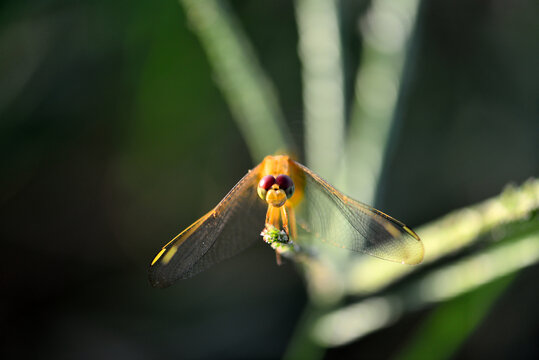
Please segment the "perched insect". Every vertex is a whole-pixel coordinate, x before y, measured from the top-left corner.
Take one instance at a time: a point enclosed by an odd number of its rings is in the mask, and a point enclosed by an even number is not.
[[[260,236],[275,249],[278,263],[281,255],[296,252],[304,238],[323,241],[338,247],[368,254],[379,258],[411,265],[420,263],[423,258],[423,246],[418,236],[403,223],[378,210],[347,197],[306,167],[294,161],[285,155],[267,157],[241,179],[215,208],[199,219],[164,246],[151,263],[149,274],[151,284],[156,287],[166,287],[178,280],[190,277],[220,261],[233,256],[253,244]]]

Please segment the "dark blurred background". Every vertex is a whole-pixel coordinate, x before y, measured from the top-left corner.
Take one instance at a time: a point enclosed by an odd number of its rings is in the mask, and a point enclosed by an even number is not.
[[[273,251],[263,243],[195,277],[165,290],[151,289],[146,276],[149,261],[168,240],[214,206],[254,163],[223,98],[216,86],[205,53],[187,23],[182,7],[175,1],[3,1],[0,6],[0,202],[0,230],[2,245],[0,347],[6,358],[105,359],[206,358],[281,358],[307,299],[303,281],[291,262],[277,268]],[[407,74],[407,93],[399,105],[400,130],[392,142],[377,206],[414,227],[456,209],[498,194],[508,182],[519,183],[539,173],[539,2],[532,0],[449,1],[423,2],[414,39],[415,53]],[[300,64],[297,53],[297,33],[293,3],[286,1],[230,1],[230,5],[248,35],[261,62],[277,88],[281,105],[296,142],[301,145],[303,111]],[[538,265],[522,271],[494,306],[492,312],[456,355],[460,358],[502,357],[531,358],[539,354]],[[345,347],[328,351],[328,358],[385,358],[400,346],[425,314],[414,314],[398,324]],[[370,2],[341,1],[348,88],[350,92],[362,49],[356,22]]]

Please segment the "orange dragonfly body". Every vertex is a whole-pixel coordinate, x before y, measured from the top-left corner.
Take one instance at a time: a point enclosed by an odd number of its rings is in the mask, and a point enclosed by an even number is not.
[[[376,209],[345,196],[312,171],[285,155],[267,157],[240,180],[216,207],[187,228],[164,246],[152,262],[149,273],[151,284],[156,287],[165,287],[180,279],[188,278],[220,261],[233,256],[253,244],[260,236],[275,249],[279,263],[281,253],[286,254],[299,251],[299,245],[309,242],[322,241],[338,247],[367,254],[384,259],[411,265],[420,263],[423,258],[423,246],[418,236],[403,223]]]

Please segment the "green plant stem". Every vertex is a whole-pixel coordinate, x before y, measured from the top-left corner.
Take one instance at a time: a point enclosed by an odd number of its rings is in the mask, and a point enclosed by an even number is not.
[[[391,128],[394,121],[398,97],[402,96],[401,83],[404,66],[409,50],[407,45],[414,29],[419,0],[374,0],[368,12],[361,20],[361,32],[363,36],[362,56],[356,80],[354,100],[351,115],[350,128],[348,132],[346,152],[346,187],[352,197],[366,203],[373,204],[383,165]]]
[[[313,302],[309,301],[303,310],[302,315],[296,326],[292,337],[289,341],[286,352],[283,357],[284,360],[289,360],[304,359],[315,360],[322,359],[325,353],[325,347],[316,342],[311,335],[311,330],[317,320],[329,310],[327,307],[319,304],[314,304]]]
[[[215,75],[216,82],[223,93],[249,149],[255,163],[260,162],[264,156],[280,151],[293,151],[292,139],[286,126],[282,112],[278,103],[278,97],[269,79],[260,65],[253,49],[234,16],[226,6],[226,2],[213,0],[178,0],[184,8],[188,19],[206,52]]]
[[[449,301],[440,304],[428,318],[404,349],[397,354],[396,358],[401,360],[430,359],[434,357],[439,360],[453,358],[456,351],[487,315],[496,299],[503,293],[515,278],[515,274],[510,274]]]
[[[302,65],[303,93],[305,116],[305,132],[306,164],[334,184],[338,184],[337,173],[341,164],[343,149],[344,126],[345,122],[342,53],[340,34],[340,21],[337,9],[337,2],[333,0],[296,0],[296,14],[299,36],[299,54]]]
[[[471,206],[457,210],[437,220],[416,229],[425,246],[425,257],[422,265],[431,263],[441,258],[455,253],[471,245],[481,239],[482,234],[490,232],[504,224],[521,221],[530,217],[532,212],[539,208],[539,179],[530,179],[519,187],[508,186],[500,195]],[[348,293],[356,295],[366,295],[380,290],[411,272],[422,267],[420,266],[413,267],[385,262],[369,257],[352,262],[346,287]]]
[[[369,297],[359,302],[337,310],[321,317],[314,327],[313,336],[322,344],[329,346],[339,346],[360,338],[372,332],[390,325],[397,321],[405,312],[417,310],[431,304],[446,301],[476,289],[497,279],[514,273],[523,268],[539,262],[539,230],[537,226],[529,233],[517,236],[502,246],[496,246],[486,251],[466,258],[428,273],[418,279],[403,290],[396,290],[379,297]]]

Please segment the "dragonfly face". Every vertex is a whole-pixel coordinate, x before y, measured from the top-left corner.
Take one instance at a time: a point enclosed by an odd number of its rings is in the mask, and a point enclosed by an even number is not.
[[[293,237],[296,237],[294,214],[290,206],[285,206],[287,200],[291,198],[295,190],[294,182],[289,175],[281,174],[276,177],[272,175],[267,175],[263,176],[258,185],[257,190],[259,197],[268,204],[265,227],[261,234],[265,242],[269,244],[276,252],[277,264],[281,263],[280,253],[293,253],[299,250],[291,239],[289,225],[289,216],[292,225]],[[282,225],[282,229],[278,228]]]
[[[152,286],[165,287],[179,279],[188,278],[220,261],[236,254],[256,242],[260,236],[276,250],[278,260],[280,254],[294,253],[307,237],[313,245],[318,241],[392,261],[408,264],[417,264],[423,259],[423,246],[417,235],[403,223],[378,210],[347,197],[306,167],[284,156],[267,156],[262,162],[243,177],[216,207],[182,232],[166,245],[153,260],[149,273]]]
[[[257,189],[258,194],[261,199],[266,201],[270,206],[279,207],[283,206],[287,200],[294,194],[294,185],[292,179],[287,175],[281,174],[276,178],[272,175],[267,175],[262,178],[259,183]]]

